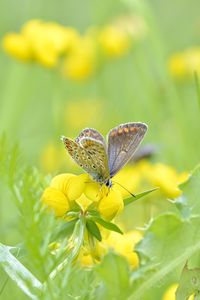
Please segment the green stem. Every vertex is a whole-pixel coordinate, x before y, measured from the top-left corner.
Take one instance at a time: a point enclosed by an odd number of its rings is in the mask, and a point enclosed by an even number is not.
[[[84,240],[85,226],[85,219],[84,217],[80,217],[75,226],[74,233],[73,231],[72,238],[72,243],[75,245],[73,249],[70,249],[70,252],[66,259],[60,264],[50,273],[49,277],[50,279],[54,279],[60,271],[62,271],[66,265],[69,265],[76,259],[80,252],[80,250]]]

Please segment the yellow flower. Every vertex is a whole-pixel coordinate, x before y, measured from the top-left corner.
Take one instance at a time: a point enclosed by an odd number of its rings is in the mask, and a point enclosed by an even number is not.
[[[64,62],[63,68],[63,72],[64,76],[65,76],[72,80],[83,80],[88,78],[94,71],[96,67],[96,47],[92,38],[88,36],[80,38],[79,39],[65,59]]]
[[[113,180],[113,184],[119,189],[124,199],[125,198],[130,197],[130,192],[134,194],[137,191],[140,184],[141,178],[141,172],[139,172],[137,167],[135,166],[128,166],[124,168],[118,173],[118,174],[114,176]],[[120,183],[120,185],[117,184]]]
[[[104,111],[103,113],[103,101],[100,99],[89,99],[85,98],[87,99],[72,99],[70,102],[69,100],[66,106],[65,106],[63,111],[64,115],[64,121],[67,127],[71,128],[78,131],[87,126],[95,126],[95,127],[102,123]],[[99,115],[99,117],[98,118],[95,116]],[[84,109],[84,113],[83,115],[83,111]]]
[[[88,174],[75,175],[71,174],[61,174],[54,177],[51,182],[49,187],[46,188],[42,196],[42,201],[48,206],[55,211],[56,216],[64,216],[67,211],[73,208],[74,202],[79,205],[82,210],[86,211],[92,202],[96,210],[100,212],[101,217],[107,220],[110,220],[116,216],[120,212],[121,212],[124,206],[123,202],[123,198],[119,190],[115,188],[111,188],[109,191],[106,186],[101,187],[100,184],[93,182],[90,178]]]
[[[124,32],[128,33],[130,36],[134,38],[134,40],[140,39],[144,37],[146,35],[147,31],[147,25],[145,22],[144,17],[143,19],[140,15],[130,14],[124,14],[126,15],[121,15],[116,17],[113,21],[112,23],[114,27],[118,28]]]
[[[42,202],[48,206],[49,208],[53,210],[56,216],[61,217],[69,210],[69,202],[65,194],[59,190],[56,189],[51,187],[47,187],[49,188],[46,188],[42,196]]]
[[[32,54],[29,42],[23,35],[14,33],[9,33],[5,35],[3,39],[3,47],[6,52],[10,55],[14,57],[23,61],[29,61],[31,58]]]
[[[175,283],[170,286],[168,288],[164,294],[162,300],[176,300],[175,294],[178,287],[178,284]],[[192,295],[187,299],[190,300],[194,300],[194,296]]]
[[[92,253],[90,248],[86,248],[88,247],[83,248],[80,254],[79,258],[80,264],[86,267],[91,266],[95,263],[99,262],[104,255],[109,251],[112,250],[126,258],[132,268],[136,268],[139,264],[139,258],[136,252],[134,252],[134,248],[137,242],[138,243],[142,238],[142,234],[138,231],[134,230],[123,234],[122,236],[121,234],[114,232],[110,232],[105,239],[104,238],[102,242],[97,242],[96,245],[95,250],[94,248]]]
[[[185,62],[184,55],[181,53],[177,53],[173,55],[172,55],[170,59],[169,60],[168,65],[170,73],[174,76],[178,78],[184,78],[187,74],[187,72]]]
[[[123,234],[123,235],[120,234],[112,231],[105,242],[106,246],[108,249],[112,249],[123,256],[127,259],[132,268],[136,268],[137,267],[139,263],[139,259],[137,253],[133,250],[135,245],[142,239],[142,234],[138,231],[134,230]]]
[[[78,38],[78,34],[76,30],[71,28],[65,27],[56,23],[52,22],[43,22],[40,20],[31,20],[25,24],[22,28],[21,32],[30,42],[35,60],[41,64],[47,67],[55,67],[58,63],[59,57],[71,48]]]
[[[196,47],[195,47],[188,49],[180,53],[176,53],[170,57],[169,62],[169,70],[173,76],[177,77],[178,78],[182,78],[189,77],[187,76],[193,77],[195,71],[198,72],[200,71],[200,48]]]
[[[124,206],[123,200],[121,192],[114,187],[112,187],[109,192],[107,192],[100,201],[99,204],[98,209],[100,213],[105,219],[110,220],[111,220],[118,214],[123,210]]]
[[[146,174],[147,177],[150,182],[155,186],[160,187],[161,191],[166,195],[171,198],[173,198],[178,197],[181,193],[181,189],[180,191],[179,185],[187,180],[190,174],[185,172],[178,174],[174,168],[160,163],[157,163],[150,168]]]
[[[56,146],[53,142],[49,142],[42,150],[40,156],[40,167],[48,173],[55,171],[61,166],[63,158],[61,154],[60,148]]]
[[[114,26],[109,25],[104,28],[103,28],[99,35],[99,42],[102,49],[105,54],[110,57],[116,57],[124,55],[126,53],[130,46],[130,39],[129,35],[125,32]]]

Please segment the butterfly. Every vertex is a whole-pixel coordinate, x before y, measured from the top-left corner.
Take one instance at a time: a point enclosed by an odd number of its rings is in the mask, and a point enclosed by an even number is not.
[[[134,154],[144,137],[148,127],[145,123],[138,122],[128,123],[122,124],[110,130],[107,136],[108,143],[107,144],[104,138],[97,130],[90,128],[83,129],[75,140],[62,136],[61,138],[69,154],[79,166],[83,168],[92,178],[94,181],[98,182],[102,185],[105,184],[109,189],[112,185],[112,177],[127,164]]]

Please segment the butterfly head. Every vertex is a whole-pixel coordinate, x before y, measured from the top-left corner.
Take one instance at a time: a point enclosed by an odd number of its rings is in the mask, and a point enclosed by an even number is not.
[[[105,183],[106,187],[111,188],[113,184],[112,183],[111,179],[109,177],[108,181],[107,179]]]

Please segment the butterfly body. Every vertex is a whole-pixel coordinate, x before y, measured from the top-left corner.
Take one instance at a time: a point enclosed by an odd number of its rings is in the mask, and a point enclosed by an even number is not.
[[[92,178],[95,181],[110,188],[112,185],[112,177],[124,166],[125,166],[132,157],[144,137],[147,130],[147,125],[140,122],[130,123],[122,124],[112,129],[108,134],[108,146],[106,143],[102,135],[97,130],[90,128],[84,129],[74,141],[64,136],[61,138],[68,152],[78,165],[82,167]]]

